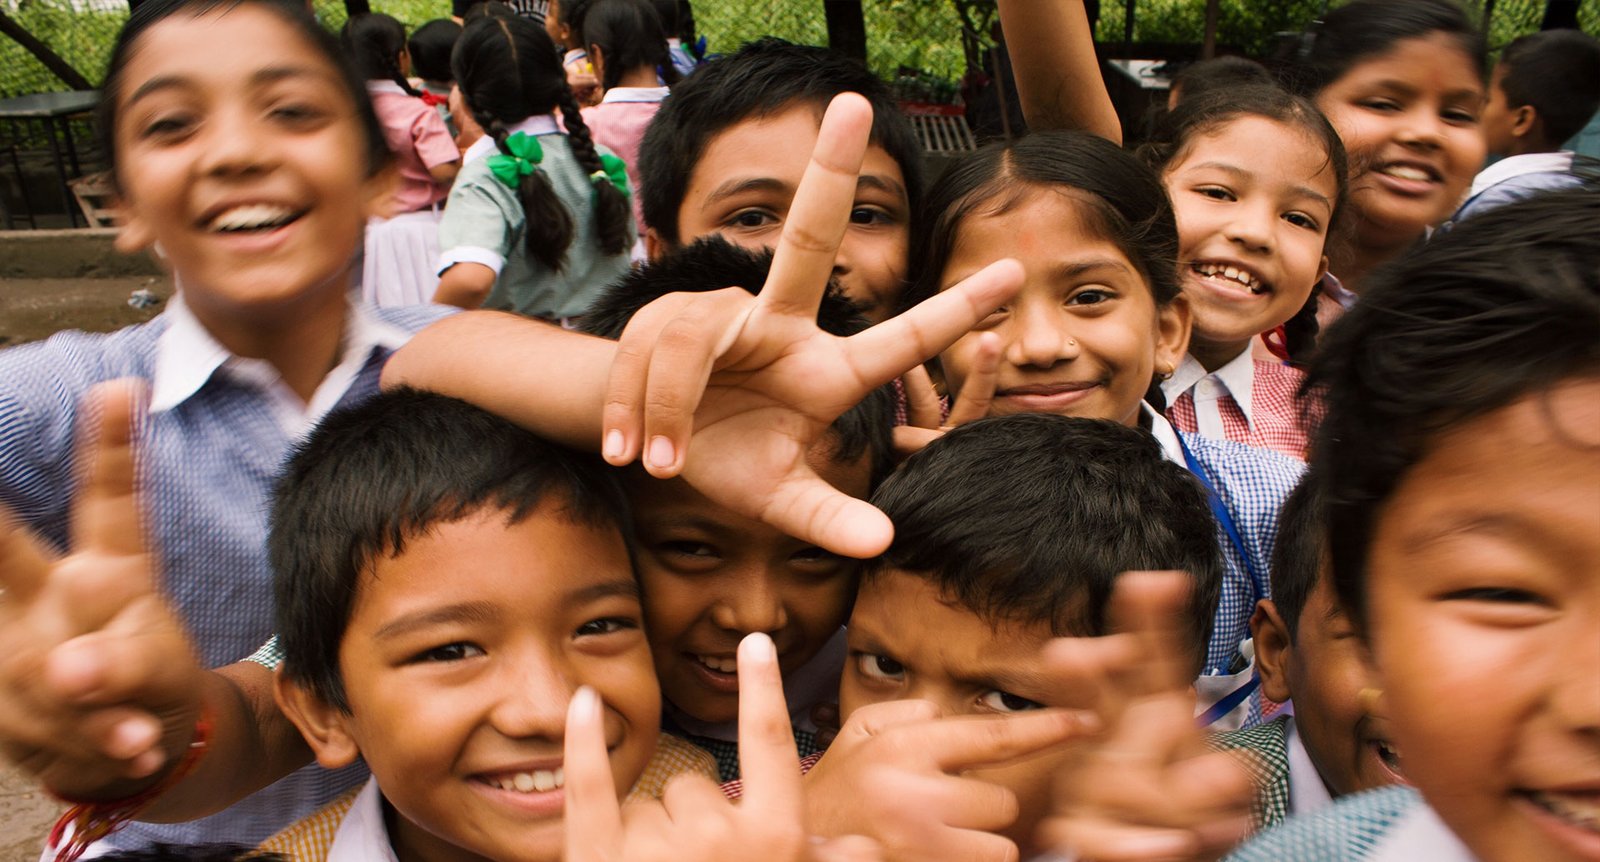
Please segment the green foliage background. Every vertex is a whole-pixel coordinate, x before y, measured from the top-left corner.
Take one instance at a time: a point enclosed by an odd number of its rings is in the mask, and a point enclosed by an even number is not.
[[[871,67],[891,79],[902,66],[953,82],[965,69],[959,22],[952,0],[863,0]],[[100,80],[115,34],[127,17],[126,5],[115,0],[78,0],[78,10],[70,0],[0,0],[0,8],[52,47],[92,81]],[[768,34],[810,44],[825,44],[826,32],[821,0],[694,0],[697,24],[713,52],[731,51],[744,41]],[[1218,39],[1254,53],[1269,50],[1274,31],[1298,31],[1320,6],[1319,0],[1222,0]],[[1137,41],[1198,42],[1202,33],[1204,0],[1138,0],[1134,36]],[[11,40],[0,35],[0,97],[65,87]],[[1537,27],[1545,4],[1540,0],[1498,0],[1490,27],[1490,45],[1498,46]],[[411,26],[450,14],[447,0],[371,0],[373,10],[389,13]],[[1119,42],[1123,35],[1123,4],[1117,0],[1103,0],[1098,36],[1104,42]],[[342,0],[314,0],[318,15],[331,28],[342,26],[345,17]],[[1600,33],[1600,0],[1585,0],[1579,16],[1586,32]]]

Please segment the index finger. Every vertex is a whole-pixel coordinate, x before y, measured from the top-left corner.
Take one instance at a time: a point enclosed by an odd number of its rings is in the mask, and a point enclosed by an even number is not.
[[[1185,670],[1187,663],[1181,647],[1184,605],[1191,587],[1186,574],[1174,571],[1123,572],[1114,586],[1111,608],[1112,623],[1118,630],[1132,634],[1140,643],[1143,653],[1141,666],[1145,689],[1142,694],[1184,690],[1190,684],[1191,675]]]
[[[617,840],[622,828],[620,807],[614,778],[606,750],[603,726],[601,699],[594,689],[584,686],[574,693],[568,709],[563,749],[564,795],[564,861],[569,862],[599,862],[613,858],[615,848],[604,843]]]
[[[134,381],[121,380],[96,385],[89,392],[84,410],[79,412],[85,430],[79,435],[78,458],[82,480],[75,497],[71,527],[71,548],[74,553],[90,550],[116,555],[134,555],[143,553],[145,548],[135,493],[135,469],[133,435],[133,421],[142,390]]]
[[[1036,754],[1075,738],[1088,735],[1098,730],[1098,722],[1090,715],[1061,709],[1044,709],[1013,716],[956,717],[939,719],[916,728],[918,747],[929,754],[940,771],[952,773],[974,768],[999,765]]]
[[[743,805],[765,817],[797,819],[801,808],[801,781],[798,757],[774,645],[767,635],[756,633],[745,637],[738,647],[739,701],[739,757],[743,788]]]
[[[797,315],[813,321],[832,270],[847,225],[871,129],[872,109],[865,98],[856,93],[841,93],[833,98],[822,119],[810,162],[793,197],[770,270],[759,297],[763,305],[773,313]]]

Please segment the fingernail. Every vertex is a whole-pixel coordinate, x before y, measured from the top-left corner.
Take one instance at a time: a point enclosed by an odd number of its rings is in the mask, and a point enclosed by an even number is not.
[[[675,460],[675,452],[671,441],[667,437],[661,436],[652,437],[648,448],[647,457],[650,466],[661,468],[671,467]]]
[[[602,454],[608,460],[615,460],[621,458],[624,448],[624,437],[621,431],[617,429],[611,429],[605,433]]]
[[[741,643],[739,648],[747,662],[762,664],[768,664],[776,661],[775,647],[771,639],[766,634],[754,633],[745,637]]]
[[[573,695],[572,714],[574,719],[580,722],[591,722],[597,720],[600,714],[601,702],[597,692],[589,686],[581,686]]]

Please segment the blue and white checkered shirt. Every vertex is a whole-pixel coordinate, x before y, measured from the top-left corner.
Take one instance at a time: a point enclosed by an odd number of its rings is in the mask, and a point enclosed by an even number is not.
[[[233,356],[211,337],[178,298],[163,315],[147,323],[108,334],[67,333],[0,352],[0,502],[56,548],[66,548],[69,511],[75,488],[73,441],[79,401],[94,383],[127,377],[149,380],[152,400],[138,431],[140,483],[148,531],[159,549],[164,587],[184,619],[207,667],[221,666],[245,658],[272,633],[272,581],[265,550],[268,501],[272,485],[291,446],[330,409],[374,394],[383,362],[411,333],[448,313],[436,307],[376,310],[356,308],[348,320],[341,359],[306,405],[299,402],[266,362]],[[363,769],[328,772],[309,766],[215,816],[176,826],[133,825],[108,843],[127,848],[157,841],[188,843],[225,841],[253,845],[362,780]]]

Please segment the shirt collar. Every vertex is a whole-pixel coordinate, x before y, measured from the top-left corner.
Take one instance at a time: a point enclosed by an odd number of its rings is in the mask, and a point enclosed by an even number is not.
[[[386,93],[404,95],[410,95],[394,81],[383,80],[379,79],[370,79],[365,82],[366,89],[369,94]]]
[[[1289,815],[1299,815],[1318,810],[1332,804],[1332,798],[1317,769],[1298,734],[1295,722],[1291,716],[1285,723],[1285,743],[1287,751],[1289,789]]]
[[[522,132],[534,137],[555,133],[560,131],[553,115],[533,115],[510,127],[507,132],[507,136]],[[498,152],[498,147],[493,138],[486,134],[467,148],[463,158],[463,165],[482,156]]]
[[[265,361],[235,356],[219,343],[187,307],[180,290],[166,309],[168,327],[158,338],[148,412],[154,414],[169,411],[189,400],[214,374],[223,373],[255,388],[269,390],[283,381]],[[410,338],[408,332],[377,319],[367,307],[352,303],[346,322],[339,361],[319,385],[309,404],[303,406],[303,420],[314,423],[340,400],[374,349],[396,350]]]
[[[1254,361],[1250,348],[1246,349],[1214,372],[1206,372],[1203,366],[1191,355],[1186,355],[1179,367],[1170,379],[1162,383],[1161,387],[1169,403],[1208,377],[1217,381],[1238,405],[1248,424],[1253,425],[1252,398],[1254,375]]]
[[[1476,196],[1490,187],[1515,177],[1536,173],[1560,173],[1570,171],[1574,154],[1570,150],[1544,153],[1533,153],[1506,157],[1483,169],[1475,178],[1467,194],[1468,198]]]
[[[374,778],[369,778],[340,824],[326,856],[326,862],[398,862],[384,820],[382,796]]]
[[[1427,859],[1431,862],[1475,862],[1476,858],[1427,803],[1419,799],[1391,826],[1386,834],[1380,838],[1366,858],[1375,862],[1401,862],[1405,860]]]
[[[669,87],[615,87],[607,90],[601,100],[601,104],[614,103],[654,103],[661,102],[669,93]]]
[[[1163,455],[1168,461],[1187,468],[1187,463],[1176,431],[1168,420],[1146,402],[1141,402],[1140,409],[1144,421],[1149,423],[1149,430],[1163,450]]]

